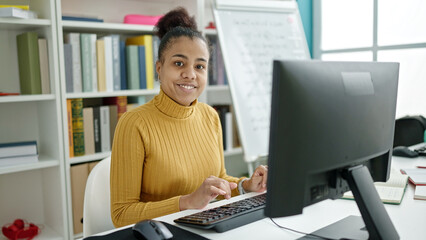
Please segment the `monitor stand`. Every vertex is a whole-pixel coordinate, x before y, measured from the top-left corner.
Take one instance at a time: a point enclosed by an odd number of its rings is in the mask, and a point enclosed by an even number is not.
[[[342,175],[347,182],[354,196],[362,217],[350,216],[317,231],[312,233],[329,238],[342,239],[340,238],[355,239],[399,239],[399,236],[384,207],[375,187],[368,168],[364,166],[357,166],[345,170]],[[336,236],[336,234],[341,234],[343,235]]]

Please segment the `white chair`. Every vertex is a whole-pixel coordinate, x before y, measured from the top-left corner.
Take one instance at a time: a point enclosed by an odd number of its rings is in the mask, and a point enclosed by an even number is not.
[[[88,177],[85,190],[84,201],[83,224],[83,237],[87,237],[94,234],[113,229],[115,228],[111,220],[110,199],[110,170],[111,158],[109,157],[102,160],[93,168]]]

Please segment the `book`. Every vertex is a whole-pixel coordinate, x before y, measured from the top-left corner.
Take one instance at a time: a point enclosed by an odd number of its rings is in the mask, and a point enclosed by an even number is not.
[[[72,69],[73,75],[72,73],[73,81],[73,92],[78,93],[82,92],[83,87],[82,86],[81,62],[80,45],[80,33],[69,33],[65,34],[65,43],[70,44],[71,44],[72,48]]]
[[[72,165],[70,168],[71,192],[72,204],[73,220],[73,224],[74,234],[81,233],[83,230],[83,224],[82,222],[83,218],[84,198],[85,188],[87,180],[89,174],[89,170],[88,163],[82,163],[84,164]]]
[[[139,68],[139,88],[142,89],[147,89],[146,66],[145,50],[145,46],[138,46],[138,50]]]
[[[71,103],[72,99],[68,99],[66,100],[67,106],[67,113],[68,131],[68,138],[69,156],[70,158],[74,157],[74,151],[73,136],[73,132],[72,113],[72,108]]]
[[[114,91],[113,74],[113,67],[112,38],[111,36],[105,36],[102,38],[104,41],[104,46],[105,70],[106,90],[108,92],[112,92]]]
[[[90,34],[90,38],[91,54],[90,52],[91,71],[92,75],[91,79],[92,85],[92,90],[93,92],[97,92],[98,90],[98,83],[97,70],[98,72],[97,65],[97,47],[96,43],[97,39],[97,35],[95,34]]]
[[[19,70],[20,88],[21,94],[41,94],[42,92],[41,86],[40,63],[38,44],[38,34],[35,32],[28,32],[17,35],[18,64]]]
[[[152,35],[141,35],[139,36],[131,37],[126,39],[126,45],[143,45],[145,48],[145,59],[146,73],[147,89],[153,89],[154,87],[154,69],[153,62],[154,64],[153,51],[153,42]]]
[[[0,159],[3,158],[20,156],[25,155],[35,155],[38,153],[37,150],[37,142],[35,141],[22,141],[24,142],[20,142],[2,143],[0,145]]]
[[[163,15],[153,16],[149,15],[131,14],[127,14],[126,16],[125,14],[124,21],[122,22],[129,24],[134,24],[151,25],[155,25]]]
[[[421,200],[426,200],[426,186],[424,186],[418,185],[420,186],[416,186],[414,195],[414,199]]]
[[[106,152],[111,150],[110,133],[110,125],[109,106],[100,106],[100,130],[101,136],[100,134],[101,140],[100,138],[101,146],[101,150],[102,152]]]
[[[105,49],[104,40],[101,39],[96,41],[97,57],[97,75],[98,79],[97,81],[98,91],[102,92],[106,91],[106,80],[105,61]]]
[[[417,186],[420,185],[426,185],[426,169],[424,168],[415,168],[411,169],[401,169],[401,173],[402,172],[409,176],[409,181],[413,184]]]
[[[96,153],[101,152],[102,152],[101,145],[101,140],[100,121],[100,107],[98,106],[94,107],[93,108],[93,121],[94,135],[95,151]]]
[[[127,104],[127,96],[118,96],[116,97],[112,97],[104,98],[103,103],[105,105],[113,105],[117,106],[117,120],[126,112]]]
[[[139,65],[138,48],[138,46],[126,46],[126,50],[127,76],[127,85],[128,89],[140,89]]]
[[[111,47],[112,55],[112,60],[113,80],[113,89],[114,91],[121,90],[121,70],[120,61],[121,63],[120,54],[120,36],[115,34],[111,35],[112,43],[112,49]]]
[[[82,88],[83,92],[93,92],[92,73],[92,51],[91,34],[85,33],[81,33],[80,36],[80,44],[81,68],[82,84]]]
[[[118,106],[116,105],[109,105],[110,130],[110,143],[112,148],[112,146],[113,140],[116,126],[118,121]]]
[[[90,17],[76,16],[66,15],[62,15],[62,20],[65,21],[79,21],[96,22],[105,22],[103,21],[105,20],[94,17]]]
[[[225,128],[226,132],[225,133],[226,143],[225,150],[232,150],[233,148],[233,114],[230,112],[226,112],[225,115],[225,122],[226,126]]]
[[[387,182],[378,182],[374,183],[379,196],[383,203],[392,204],[400,204],[404,195],[408,181],[408,176],[400,173],[400,172],[392,168],[390,175],[390,177]],[[344,193],[343,198],[346,199],[355,199],[351,191]]]
[[[38,41],[39,54],[40,70],[41,86],[42,94],[49,94],[50,92],[49,62],[48,54],[47,41],[47,40],[43,38],[39,38]]]
[[[84,132],[83,111],[83,99],[81,98],[71,99],[72,121],[73,140],[74,150],[74,156],[81,156],[85,154],[84,137]]]
[[[94,131],[93,122],[93,108],[91,107],[85,107],[84,109],[83,107],[83,112],[84,132],[84,139],[85,153],[86,155],[95,153]]]
[[[16,156],[12,157],[0,158],[0,167],[11,166],[22,164],[34,163],[38,162],[38,155],[26,155],[22,156]]]
[[[66,86],[66,91],[67,93],[71,93],[74,91],[73,88],[73,78],[72,59],[72,46],[73,45],[64,43],[63,47],[64,55],[65,74]]]
[[[30,6],[28,5],[0,5],[0,8],[11,8],[9,7],[19,8],[25,10],[30,10]]]
[[[126,50],[125,42],[124,41],[120,41],[120,74],[121,72],[120,78],[121,82],[120,83],[121,90],[126,90],[127,88],[127,75]]]
[[[27,19],[35,19],[38,17],[37,13],[32,11],[19,8],[15,7],[3,7],[1,8],[0,9],[0,17],[18,18]]]

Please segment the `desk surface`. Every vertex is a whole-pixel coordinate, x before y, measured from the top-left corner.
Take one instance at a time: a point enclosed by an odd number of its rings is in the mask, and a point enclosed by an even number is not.
[[[361,216],[355,201],[338,199],[339,200],[327,200],[304,208],[303,214],[295,216],[279,218],[274,219],[278,224],[289,228],[308,233],[312,232],[351,215]],[[278,227],[268,218],[222,233],[217,233],[211,230],[206,230],[184,227],[173,222],[174,219],[197,212],[202,210],[186,210],[154,219],[169,223],[204,236],[210,239],[232,240],[239,239],[296,239],[302,236],[302,235]],[[386,209],[402,240],[407,239],[426,239],[426,200],[414,200],[414,186],[409,183],[401,205],[384,204]],[[426,157],[412,159],[406,158],[394,157],[392,161],[392,168],[398,169],[405,168],[413,168],[426,165]],[[206,209],[215,207],[255,195],[256,194],[250,193],[226,200],[210,203]],[[112,230],[96,235],[102,235],[117,230]]]
[[[327,200],[304,208],[303,214],[295,216],[279,218],[273,219],[280,225],[300,231],[309,233],[319,229],[350,215],[361,215],[354,200],[340,200]],[[413,200],[414,192],[414,186],[409,183],[401,205],[395,205],[385,204],[386,209],[399,234],[401,239],[426,239],[426,200]],[[290,231],[278,228],[268,217],[264,219],[223,233],[217,233],[210,230],[203,230],[179,226],[190,231],[197,233],[211,239],[231,240],[238,239],[297,239],[303,235],[295,233]],[[407,168],[413,168],[419,165],[426,165],[426,158],[417,158],[413,159],[394,157],[392,161],[392,167],[396,169]],[[172,220],[198,211],[196,210],[188,210],[160,217],[155,219],[176,225]],[[234,201],[255,195],[253,194],[247,194],[230,199],[209,204],[208,208],[212,208]]]

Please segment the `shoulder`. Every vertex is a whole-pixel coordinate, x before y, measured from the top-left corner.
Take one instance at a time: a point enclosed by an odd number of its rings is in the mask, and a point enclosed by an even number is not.
[[[218,113],[213,107],[205,103],[201,102],[199,102],[197,108],[198,106],[198,111],[201,117],[206,121],[214,125],[220,125],[220,121]]]

